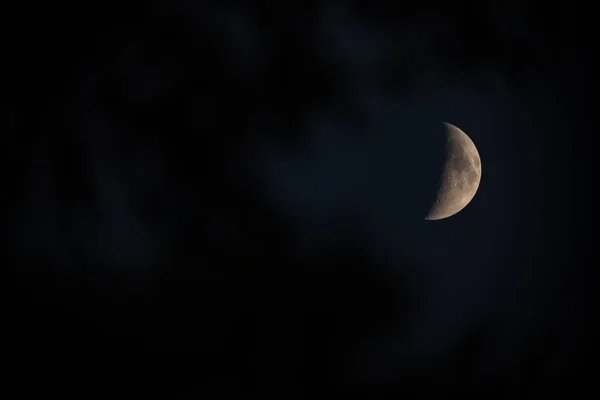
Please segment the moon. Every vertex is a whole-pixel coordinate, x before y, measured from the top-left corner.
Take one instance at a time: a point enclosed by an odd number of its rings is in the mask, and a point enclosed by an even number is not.
[[[438,220],[447,218],[456,214],[466,207],[472,200],[479,186],[481,178],[481,160],[477,149],[474,143],[462,130],[451,124],[444,122],[446,134],[445,162],[436,198],[424,220]]]

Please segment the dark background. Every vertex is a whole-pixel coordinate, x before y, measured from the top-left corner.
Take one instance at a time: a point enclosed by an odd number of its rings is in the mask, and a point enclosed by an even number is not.
[[[474,2],[449,5],[436,2],[373,2],[368,6],[350,2],[226,2],[218,5],[179,0],[114,5],[90,2],[80,5],[12,6],[3,13],[2,127],[4,142],[3,269],[7,286],[2,319],[4,376],[17,399],[36,392],[81,398],[99,394],[115,397],[214,398],[260,394],[292,399],[344,394],[364,398],[420,398],[432,394],[470,394],[492,398],[538,398],[591,390],[592,342],[591,236],[583,228],[593,209],[586,190],[594,185],[589,137],[594,130],[592,100],[593,14],[570,3],[552,5],[511,1],[495,6]],[[458,126],[473,139],[482,157],[482,182],[472,203],[457,215],[443,221],[423,221],[435,192],[443,146],[442,120]]]

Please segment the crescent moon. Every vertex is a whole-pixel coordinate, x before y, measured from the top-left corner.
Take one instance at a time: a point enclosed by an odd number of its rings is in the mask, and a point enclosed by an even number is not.
[[[479,186],[481,178],[481,160],[477,149],[473,142],[462,130],[451,124],[444,122],[446,136],[445,163],[436,199],[425,219],[430,220],[439,220],[455,215],[467,206],[473,198]]]

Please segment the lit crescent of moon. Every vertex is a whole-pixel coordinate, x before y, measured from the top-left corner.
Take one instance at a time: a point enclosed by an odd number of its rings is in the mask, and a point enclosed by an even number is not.
[[[473,142],[465,133],[455,126],[444,122],[446,133],[445,163],[436,199],[425,220],[437,220],[447,218],[457,213],[467,206],[476,194],[481,178],[481,160],[477,149]]]

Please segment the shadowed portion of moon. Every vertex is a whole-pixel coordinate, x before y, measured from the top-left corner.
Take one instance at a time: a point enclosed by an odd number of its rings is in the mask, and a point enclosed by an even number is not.
[[[447,218],[457,213],[466,207],[473,198],[478,188],[481,178],[481,161],[478,151],[471,139],[457,127],[448,123],[444,123],[446,131],[445,164],[435,201],[425,220],[437,220]]]

